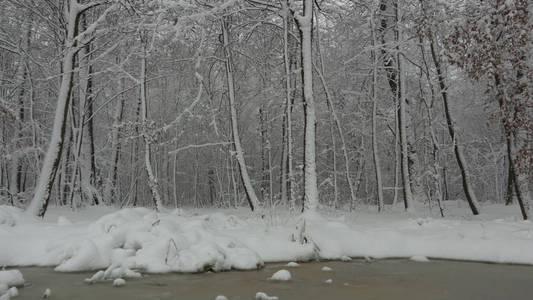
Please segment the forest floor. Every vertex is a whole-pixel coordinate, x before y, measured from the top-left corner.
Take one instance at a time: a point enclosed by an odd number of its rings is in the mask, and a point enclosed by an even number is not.
[[[348,260],[355,257],[364,257],[369,260],[383,258],[404,257],[419,261],[429,258],[480,261],[499,263],[533,264],[533,222],[521,221],[518,206],[484,205],[480,216],[472,216],[465,202],[447,201],[445,219],[439,216],[436,208],[430,213],[428,208],[418,207],[416,213],[404,213],[400,206],[378,213],[374,207],[359,207],[352,213],[323,208],[318,214],[290,215],[285,208],[254,213],[245,208],[233,209],[176,209],[158,213],[146,208],[87,207],[74,212],[66,207],[50,207],[44,219],[36,219],[13,207],[0,206],[0,266],[53,266],[58,271],[76,271],[101,270],[93,279],[141,276],[139,272],[152,273],[218,271],[234,269],[256,269],[266,262],[301,261],[320,259]]]

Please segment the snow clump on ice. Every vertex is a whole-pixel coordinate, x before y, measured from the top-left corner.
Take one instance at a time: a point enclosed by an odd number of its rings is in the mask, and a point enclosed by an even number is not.
[[[46,288],[43,294],[43,298],[48,298],[50,297],[52,293],[50,288]]]
[[[291,275],[289,271],[287,270],[282,269],[274,273],[270,279],[271,280],[282,281],[286,281],[291,280]]]
[[[255,298],[257,300],[278,300],[279,298],[275,296],[268,296],[266,293],[262,292],[257,292]]]
[[[429,262],[429,259],[427,257],[418,255],[416,256],[414,256],[410,257],[410,260],[418,262]]]
[[[118,278],[113,281],[113,286],[118,287],[123,286],[127,283],[126,282],[125,280],[121,278]]]

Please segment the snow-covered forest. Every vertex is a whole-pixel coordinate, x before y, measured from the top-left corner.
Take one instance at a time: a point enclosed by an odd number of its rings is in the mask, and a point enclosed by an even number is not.
[[[521,203],[523,218],[528,216],[528,174],[532,171],[531,156],[531,25],[527,1],[322,1],[306,3],[299,1],[15,1],[3,0],[1,15],[1,115],[2,123],[1,172],[1,202],[21,207],[30,207],[36,215],[44,215],[47,203],[77,207],[85,205],[147,206],[156,208],[189,206],[214,207],[285,205],[300,211],[303,199],[340,209],[355,210],[362,204],[375,205],[378,210],[395,203],[404,203],[407,210],[414,201],[446,211],[441,202],[452,199],[466,199],[473,214],[478,214],[483,203]]]
[[[136,276],[136,268],[157,272],[206,270],[204,256],[196,250],[212,247],[194,239],[183,244],[189,253],[171,263],[170,252],[186,251],[171,231],[175,226],[202,232],[226,251],[223,259],[207,255],[211,269],[255,268],[266,262],[312,258],[345,259],[356,256],[433,256],[445,258],[533,264],[533,239],[530,234],[515,237],[512,230],[533,230],[529,222],[533,179],[533,3],[523,0],[0,0],[0,227],[12,228],[0,235],[18,246],[0,246],[0,265],[53,265],[63,272],[104,268],[108,277]],[[157,243],[139,237],[138,244],[145,252],[111,276],[119,261],[111,251],[115,246],[92,240],[93,246],[77,240],[67,250],[51,247],[51,240],[81,231],[89,235],[110,233],[112,227],[126,226],[132,235],[157,225],[166,228]],[[440,243],[432,244],[437,227],[418,238],[400,225],[397,234],[412,237],[410,246],[388,239],[389,224],[446,224],[454,233],[444,238],[460,250],[447,252]],[[468,231],[479,225],[501,239],[477,256],[470,252],[477,240],[465,246],[456,241],[463,225]],[[32,227],[58,217],[57,232],[25,237],[20,224]],[[253,234],[271,227],[270,241],[277,246],[285,239],[300,246],[263,250]],[[208,212],[207,229],[197,224],[194,212]],[[382,235],[374,235],[383,245],[363,233],[369,227],[383,228]],[[93,222],[90,226],[62,228],[73,221],[65,217]],[[34,246],[26,239],[38,244],[31,254],[13,254],[16,250]],[[239,242],[235,253],[219,233]],[[102,255],[97,259],[82,256],[97,249]],[[339,229],[338,241],[327,234]],[[328,217],[347,228],[338,229]]]

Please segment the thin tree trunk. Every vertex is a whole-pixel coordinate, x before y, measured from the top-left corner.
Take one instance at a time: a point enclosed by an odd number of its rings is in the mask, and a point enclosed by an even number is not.
[[[15,152],[12,156],[12,170],[10,178],[11,182],[9,185],[12,202],[16,202],[17,196],[21,189],[21,183],[22,167],[21,158],[22,154],[19,150],[22,146],[21,141],[23,137],[23,132],[22,132],[25,113],[24,102],[25,91],[24,84],[27,78],[28,72],[27,68],[28,62],[28,54],[26,53],[30,46],[31,40],[31,29],[33,22],[30,14],[25,24],[25,34],[22,38],[21,47],[22,53],[16,75],[16,87],[19,88],[19,92],[17,93],[18,113],[16,124],[14,130],[14,140]]]
[[[36,216],[43,217],[46,212],[52,188],[59,165],[61,157],[64,138],[72,85],[74,62],[76,51],[76,43],[75,38],[77,30],[79,12],[78,9],[78,4],[76,0],[70,0],[69,8],[65,8],[65,18],[67,21],[67,34],[65,44],[65,54],[62,60],[63,72],[61,78],[61,82],[53,125],[52,135],[50,141],[45,157],[33,198],[27,210],[31,214]]]
[[[313,4],[313,0],[304,0],[303,7],[303,15],[296,14],[296,19],[298,23],[301,35],[301,58],[302,69],[301,73],[303,85],[304,111],[304,169],[304,198],[302,210],[316,211],[319,203],[319,197],[317,181],[316,164],[316,123],[315,108],[313,94],[313,75],[312,50]]]
[[[294,100],[292,94],[294,90],[294,86],[291,86],[291,67],[292,63],[291,61],[292,57],[289,51],[289,33],[292,16],[289,7],[289,0],[282,1],[284,13],[284,54],[285,82],[286,85],[285,90],[285,98],[286,141],[287,149],[286,147],[287,165],[287,176],[284,183],[286,188],[288,187],[289,199],[289,208],[291,211],[295,209],[295,197],[293,179],[293,168],[292,145],[292,104]]]
[[[479,215],[479,205],[468,176],[466,161],[459,140],[451,115],[449,107],[447,91],[448,88],[446,84],[439,58],[437,56],[434,39],[430,30],[430,37],[429,41],[430,45],[431,55],[436,69],[440,93],[443,100],[445,114],[448,131],[453,143],[455,157],[461,172],[463,189],[471,210],[474,215]]]
[[[162,207],[162,202],[161,197],[159,191],[159,184],[154,174],[152,165],[151,160],[151,152],[152,138],[149,132],[148,111],[147,95],[146,84],[146,64],[147,56],[146,49],[144,49],[141,64],[141,84],[140,82],[141,89],[140,93],[141,105],[142,131],[142,135],[144,142],[145,154],[144,158],[145,164],[145,168],[147,172],[148,182],[151,192],[155,210],[160,211]]]
[[[377,99],[378,101],[377,92],[378,87],[377,79],[377,70],[378,72],[377,66],[378,62],[377,51],[373,50],[372,56],[373,56],[372,88],[372,99],[373,103],[372,110],[372,144],[373,158],[375,170],[376,182],[378,210],[381,212],[384,208],[383,189],[381,171],[379,156],[378,144],[377,137]],[[375,30],[373,13],[372,12],[371,21],[371,25],[372,45],[375,46],[378,44],[375,35]]]
[[[252,211],[257,208],[259,208],[259,202],[249,176],[239,135],[237,113],[235,105],[235,96],[233,74],[233,68],[229,43],[229,34],[226,21],[222,19],[221,23],[225,55],[226,79],[227,79],[228,95],[231,116],[232,132],[234,148],[236,153],[237,161],[238,162],[242,181],[244,187],[248,202]]]
[[[121,147],[119,126],[122,121],[124,103],[125,99],[124,94],[122,94],[116,105],[113,120],[113,125],[111,135],[111,148],[112,150],[111,165],[106,184],[104,191],[104,200],[111,204],[115,203],[115,198],[117,194],[117,188],[118,166],[119,161],[120,157],[120,151]],[[119,89],[121,92],[124,87],[124,79],[120,79],[119,84]]]

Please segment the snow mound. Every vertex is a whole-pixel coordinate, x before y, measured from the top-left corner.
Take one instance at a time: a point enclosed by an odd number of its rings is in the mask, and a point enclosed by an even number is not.
[[[298,263],[294,262],[290,262],[285,265],[288,267],[299,267],[300,265]]]
[[[96,272],[93,276],[84,280],[85,282],[90,284],[95,283],[99,281],[100,281],[104,280],[105,274],[105,272],[100,270],[101,271]]]
[[[0,205],[0,225],[3,225],[11,227],[15,226],[17,224],[21,214],[22,214],[22,210],[18,208],[10,206],[2,205]]]
[[[11,297],[15,297],[19,295],[17,287],[11,287],[7,292],[7,294]]]
[[[218,295],[215,299],[216,300],[228,300],[228,298],[222,295]]]
[[[152,273],[175,272],[199,272],[211,270],[216,271],[235,269],[245,270],[258,268],[264,264],[262,259],[256,252],[239,241],[229,236],[214,232],[214,228],[238,228],[246,223],[234,216],[226,216],[220,213],[204,216],[190,217],[186,218],[175,214],[157,213],[151,210],[143,208],[121,210],[103,217],[89,225],[88,229],[89,233],[82,239],[70,240],[66,243],[59,243],[49,248],[49,252],[59,264],[56,268],[57,271],[75,271],[90,270],[106,268],[112,265],[116,268],[121,268],[133,276],[137,276],[129,269],[141,269]],[[107,275],[106,277],[121,277],[128,274]]]
[[[257,292],[255,298],[257,300],[279,300],[279,298],[275,296],[268,296],[266,293],[262,292]]]
[[[332,279],[328,279],[324,282],[329,284],[333,282],[333,280]]]
[[[325,266],[320,269],[323,271],[329,272],[332,271],[332,268],[328,267],[329,266]]]
[[[57,222],[58,225],[63,226],[70,225],[73,223],[70,220],[63,216],[59,216]]]
[[[3,271],[0,271],[0,284],[10,287],[13,286],[19,286],[24,285],[25,281],[22,274],[19,270],[7,270]]]
[[[426,256],[421,256],[419,255],[410,257],[411,262],[412,261],[421,262],[429,262],[429,260]]]
[[[43,294],[43,298],[48,298],[50,297],[52,293],[50,288],[46,288]]]
[[[348,256],[344,255],[342,256],[341,256],[340,260],[344,262],[347,262],[352,261],[352,258]]]
[[[125,280],[121,278],[118,278],[113,281],[113,286],[116,287],[120,287],[125,285],[126,283],[126,281]]]
[[[284,269],[283,269],[274,273],[270,278],[270,280],[283,281],[287,281],[291,280],[291,275],[289,271]]]

